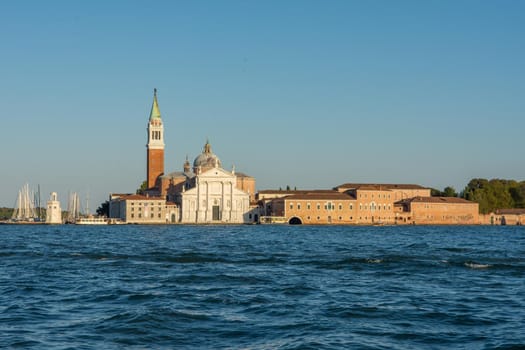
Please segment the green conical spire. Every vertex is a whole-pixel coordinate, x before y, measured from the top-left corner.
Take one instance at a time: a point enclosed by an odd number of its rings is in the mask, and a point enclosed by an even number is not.
[[[157,119],[161,119],[160,109],[159,108],[157,98],[157,90],[155,87],[154,92],[154,98],[149,120]]]

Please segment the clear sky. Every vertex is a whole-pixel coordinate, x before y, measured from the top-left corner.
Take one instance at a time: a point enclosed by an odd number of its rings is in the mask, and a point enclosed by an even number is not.
[[[14,206],[18,189],[28,181],[33,188],[40,184],[44,202],[56,190],[66,208],[68,191],[77,191],[84,199],[89,192],[91,212],[111,193],[133,192],[146,177],[146,129],[154,88],[158,88],[158,99],[165,127],[166,172],[180,171],[187,154],[192,161],[201,151],[207,137],[226,169],[235,168],[256,177],[258,190],[290,186],[300,188],[329,188],[345,182],[384,182],[415,183],[441,189],[450,184],[460,191],[473,177],[525,179],[524,143],[525,115],[525,1],[416,1],[306,1],[234,0],[213,1],[27,1],[1,1],[0,6],[0,140],[1,150],[0,206]]]

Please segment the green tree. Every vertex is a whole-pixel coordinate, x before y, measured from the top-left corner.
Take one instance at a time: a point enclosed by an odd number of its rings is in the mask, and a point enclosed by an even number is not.
[[[8,208],[2,207],[4,208],[0,208],[0,220],[3,220],[11,218],[14,210],[13,208]]]
[[[143,195],[147,189],[147,181],[143,181],[140,186],[136,191],[136,194],[141,195]]]
[[[439,190],[432,188],[430,190],[431,192],[431,196],[434,197],[438,197],[442,196],[442,192]]]
[[[106,201],[102,203],[101,204],[96,210],[96,214],[99,216],[104,216],[109,217],[109,201]]]
[[[453,187],[450,186],[446,186],[448,187],[445,187],[442,193],[442,196],[447,197],[457,197],[458,195],[456,191]]]
[[[525,186],[524,182],[518,182],[514,180],[494,179],[489,180],[483,179],[472,179],[462,193],[461,197],[479,203],[481,213],[488,213],[497,209],[510,208],[516,208],[525,207]]]
[[[438,197],[457,197],[458,195],[454,188],[450,186],[446,186],[443,191],[438,190],[433,188],[431,188],[431,196]]]
[[[514,202],[514,206],[517,208],[525,208],[525,181],[519,183],[514,187],[510,188],[509,192]]]

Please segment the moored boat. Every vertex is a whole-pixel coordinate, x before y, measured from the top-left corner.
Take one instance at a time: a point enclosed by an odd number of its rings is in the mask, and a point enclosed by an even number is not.
[[[76,219],[74,223],[77,225],[107,225],[108,223],[108,218],[104,217],[97,217],[94,216],[90,217],[81,217]]]

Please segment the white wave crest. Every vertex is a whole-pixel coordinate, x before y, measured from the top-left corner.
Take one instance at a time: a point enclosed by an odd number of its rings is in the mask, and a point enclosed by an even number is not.
[[[376,264],[382,263],[384,261],[381,259],[367,259],[367,263]]]
[[[464,266],[474,269],[486,269],[490,267],[492,266],[488,264],[480,264],[469,262],[465,262]]]

